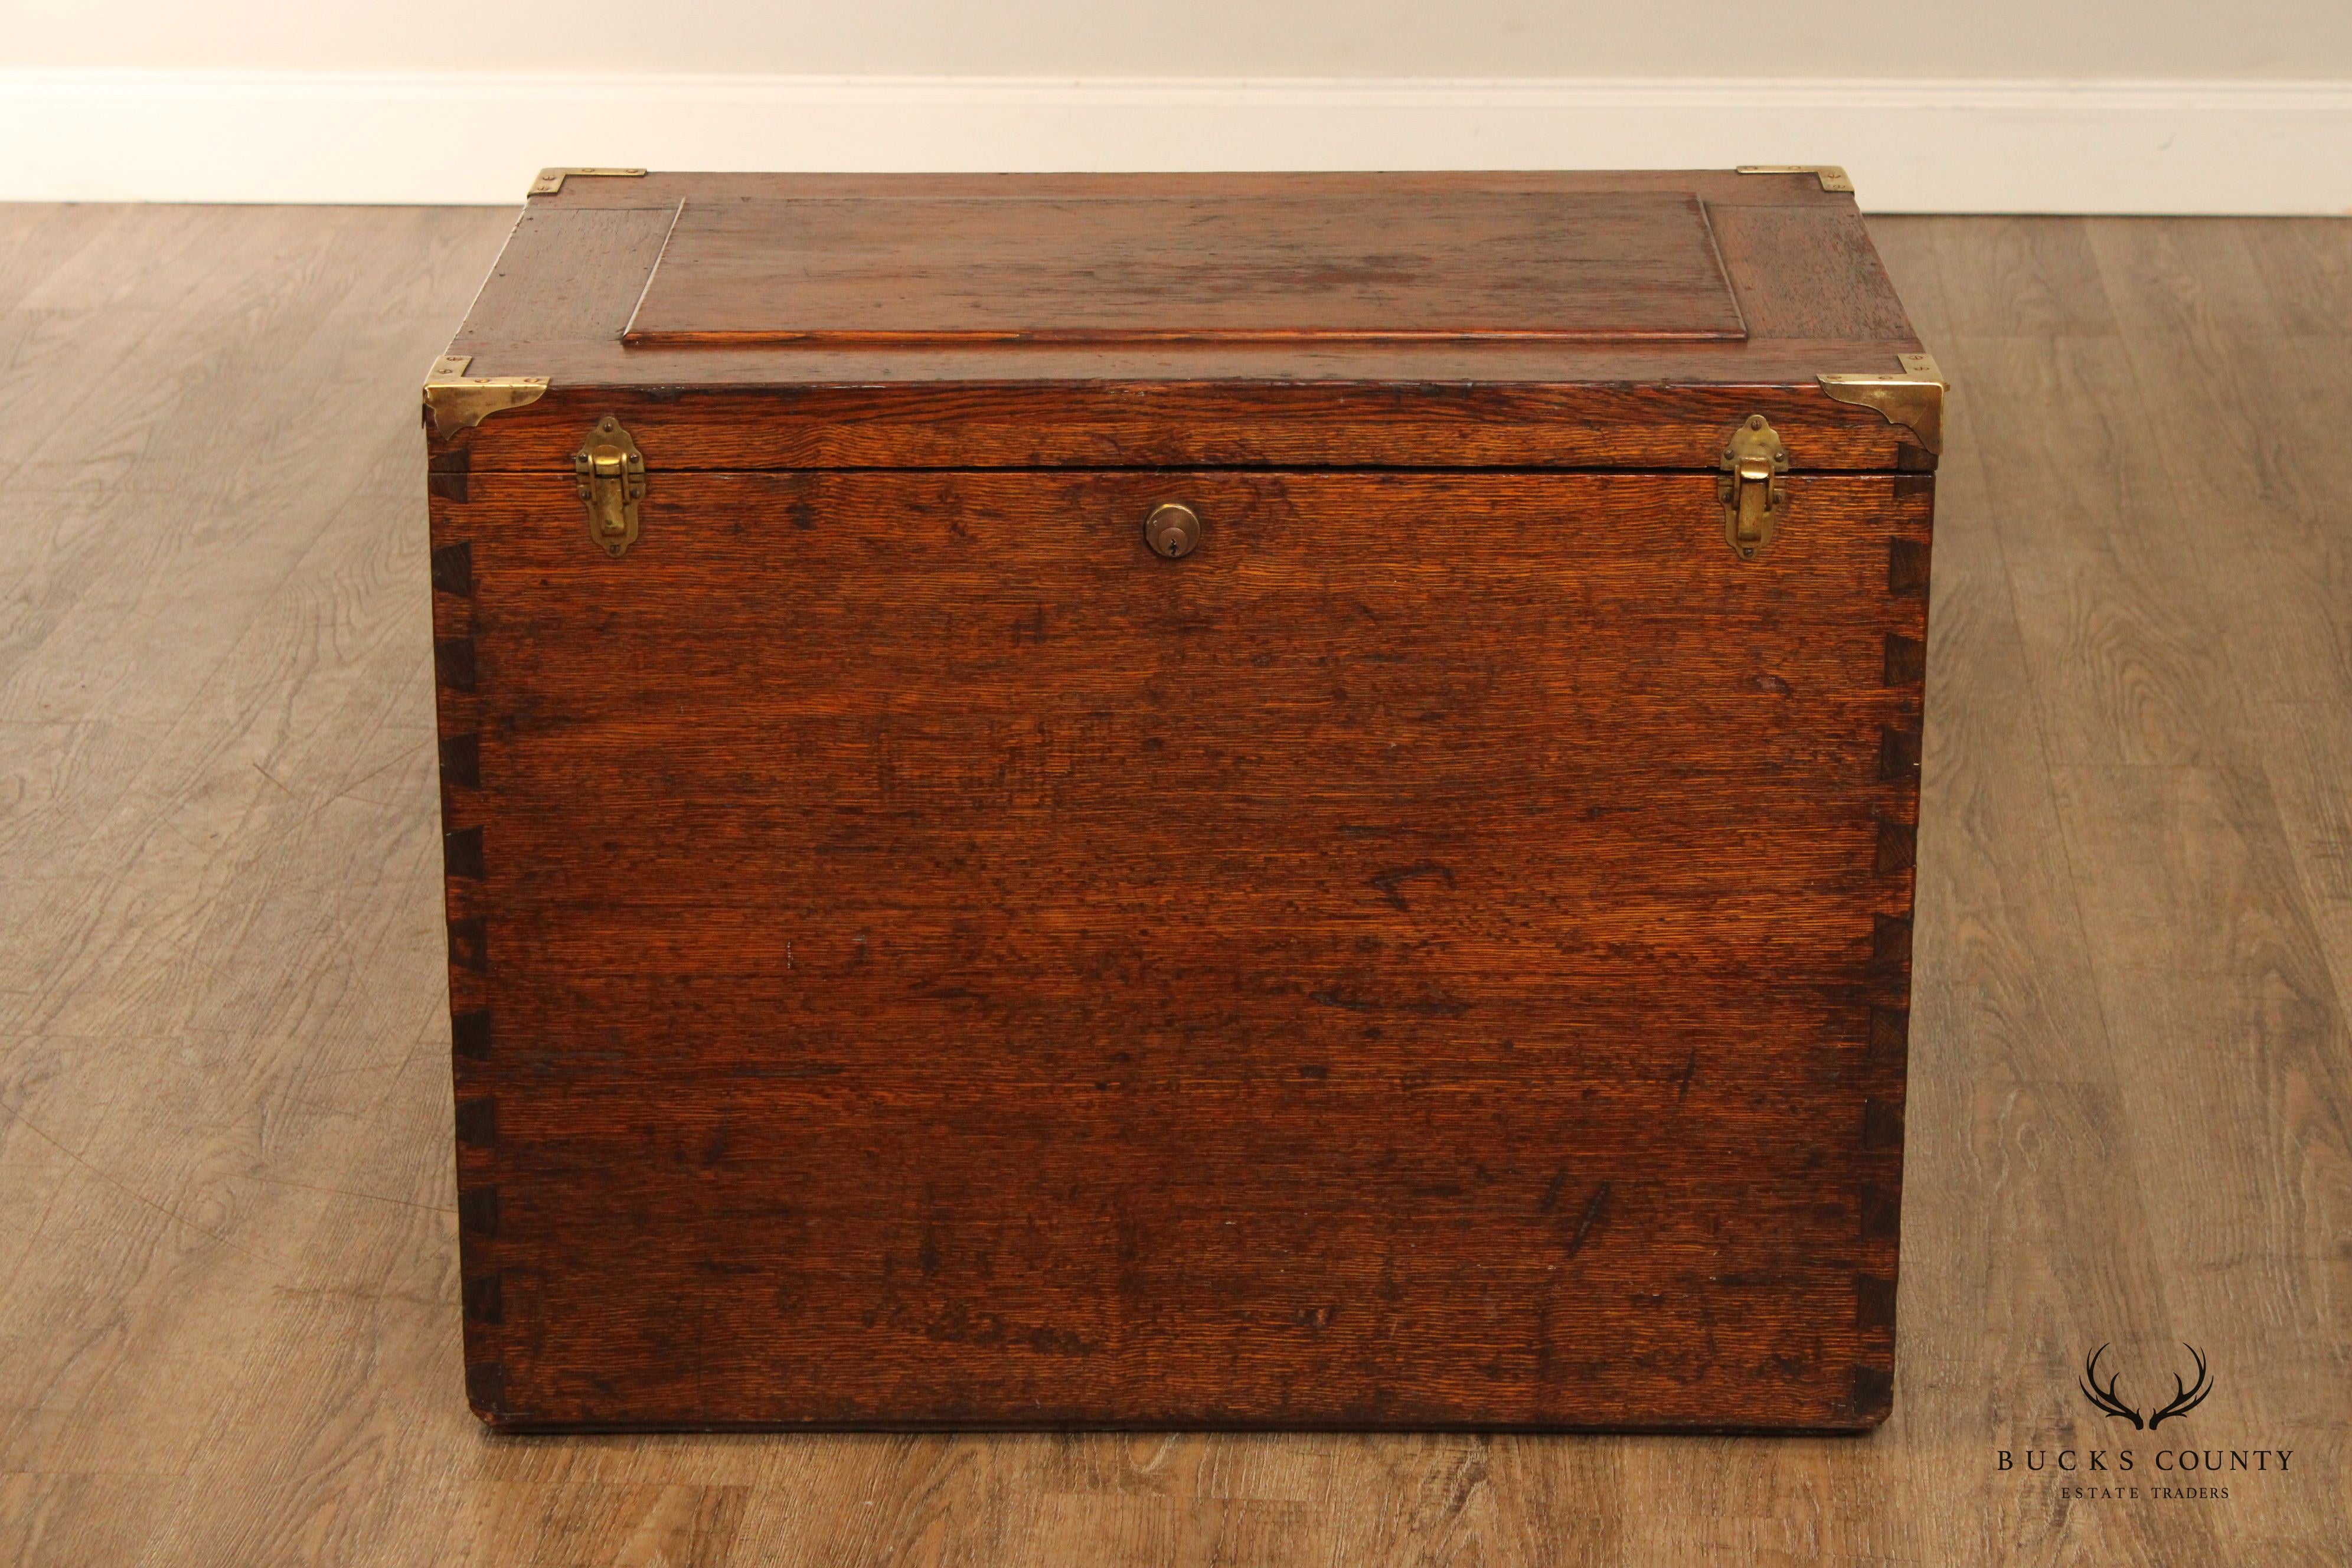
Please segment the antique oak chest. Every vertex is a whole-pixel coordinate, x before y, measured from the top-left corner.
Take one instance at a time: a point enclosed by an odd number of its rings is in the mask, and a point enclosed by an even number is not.
[[[467,1384],[475,1410],[499,1428],[971,1426],[1860,1429],[1889,1412],[1930,521],[1944,389],[1888,284],[1838,171],[981,178],[547,173],[425,395]]]

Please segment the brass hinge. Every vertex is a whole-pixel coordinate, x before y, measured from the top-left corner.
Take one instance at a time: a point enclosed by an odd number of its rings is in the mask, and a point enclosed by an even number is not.
[[[458,430],[477,426],[489,414],[535,402],[549,390],[548,377],[467,377],[464,373],[472,361],[469,355],[446,355],[436,360],[423,387],[423,400],[436,434],[446,440]]]
[[[562,189],[567,178],[576,176],[630,178],[645,177],[648,170],[641,168],[605,167],[554,167],[541,170],[530,187],[527,195],[559,194]]]
[[[1899,374],[1819,374],[1817,380],[1827,395],[1836,402],[1874,408],[1889,424],[1908,428],[1929,452],[1940,454],[1942,444],[1941,418],[1948,384],[1932,355],[1924,353],[1898,354]]]
[[[1816,176],[1821,189],[1825,192],[1842,194],[1853,194],[1854,188],[1850,177],[1843,168],[1832,165],[1748,165],[1738,167],[1734,172],[1741,175],[1762,174],[1808,174]]]
[[[645,461],[633,437],[609,415],[598,422],[574,458],[577,493],[584,503],[590,537],[613,558],[621,556],[639,536],[639,504],[646,491]]]
[[[1727,541],[1738,559],[1752,563],[1772,542],[1779,515],[1786,509],[1783,479],[1790,464],[1785,446],[1762,415],[1750,415],[1730,439],[1722,455],[1718,493],[1725,509]]]

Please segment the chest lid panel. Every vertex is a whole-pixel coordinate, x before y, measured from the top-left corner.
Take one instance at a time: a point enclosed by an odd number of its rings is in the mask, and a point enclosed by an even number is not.
[[[1827,170],[1458,173],[934,175],[597,173],[542,180],[425,393],[436,460],[445,471],[570,473],[584,431],[609,417],[632,432],[655,486],[666,473],[865,468],[1500,468],[1718,471],[1730,431],[1760,415],[1785,442],[1791,472],[1927,471],[1936,466],[1941,388],[1879,262],[1846,183]]]
[[[1416,193],[1315,188],[1290,191],[1131,192],[684,199],[623,341],[635,344],[1083,342],[1481,340],[1544,341],[1738,341],[1748,335],[1701,201],[1691,192],[1466,191],[1440,207]]]

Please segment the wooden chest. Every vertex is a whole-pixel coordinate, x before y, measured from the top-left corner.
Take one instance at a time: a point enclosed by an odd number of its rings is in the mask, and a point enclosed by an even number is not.
[[[996,178],[669,175],[549,172],[425,393],[467,1383],[474,1408],[498,1428],[975,1426],[1848,1429],[1889,1412],[1929,533],[1943,388],[1905,320],[1838,172]]]

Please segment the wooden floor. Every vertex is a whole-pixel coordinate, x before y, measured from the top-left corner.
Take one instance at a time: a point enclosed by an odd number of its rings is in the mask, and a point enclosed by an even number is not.
[[[488,1440],[461,1399],[417,385],[512,221],[494,211],[0,207],[0,1564],[1444,1563],[2339,1563],[2352,1558],[2346,1467],[2352,1331],[2352,222],[1907,220],[1873,226],[1921,331],[1958,384],[1940,491],[1896,1414],[1864,1440],[1093,1436]],[[2074,1386],[2082,1357],[2104,1341],[2131,1397],[2166,1393],[2184,1340],[2207,1353],[2215,1392],[2156,1434],[2098,1418]],[[2224,1471],[2228,1498],[2158,1497],[2157,1450],[2291,1451],[2287,1473]],[[2024,1454],[2069,1447],[2136,1449],[2132,1498],[2070,1498]]]

